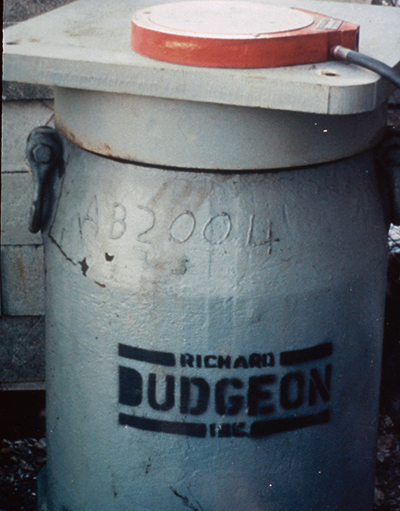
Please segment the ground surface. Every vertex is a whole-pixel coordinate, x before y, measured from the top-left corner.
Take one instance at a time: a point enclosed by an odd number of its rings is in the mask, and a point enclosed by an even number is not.
[[[46,447],[44,417],[44,392],[29,393],[25,392],[18,392],[18,396],[13,392],[7,392],[0,396],[0,511],[36,511],[37,488],[37,475],[46,462]],[[377,450],[375,502],[374,511],[400,511],[400,433],[396,431],[392,420],[387,415],[381,414]]]
[[[400,434],[394,429],[392,420],[388,416],[382,415],[380,418],[380,424],[377,448],[376,475],[375,500],[374,511],[400,511]]]
[[[45,408],[45,391],[31,392],[8,391],[0,393],[0,511],[36,511],[36,490],[38,473],[46,461],[45,418],[44,412]]]

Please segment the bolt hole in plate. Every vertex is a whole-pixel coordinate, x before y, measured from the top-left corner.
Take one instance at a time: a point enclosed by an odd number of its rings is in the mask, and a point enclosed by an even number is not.
[[[359,29],[358,25],[304,10],[243,1],[230,1],[206,0],[163,4],[147,8],[135,13],[132,19],[131,43],[133,50],[142,55],[163,61],[180,64],[213,67],[252,68],[285,66],[289,65],[322,62],[329,59],[329,48],[333,45],[341,45],[354,50],[358,49]]]
[[[337,72],[332,70],[323,69],[319,71],[319,74],[326,76],[333,77],[339,76],[341,75]]]

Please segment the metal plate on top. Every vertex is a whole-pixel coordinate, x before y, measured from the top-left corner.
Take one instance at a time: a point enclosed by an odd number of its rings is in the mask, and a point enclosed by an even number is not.
[[[314,20],[312,16],[306,13],[286,7],[280,7],[251,2],[237,1],[214,1],[206,0],[165,4],[143,9],[134,15],[133,22],[138,25],[159,32],[211,38],[258,38],[265,34],[301,29],[311,25]]]
[[[393,88],[372,72],[340,62],[334,62],[267,69],[222,69],[185,66],[156,61],[137,54],[131,49],[129,39],[131,20],[134,12],[164,0],[104,0],[95,3],[91,0],[79,0],[68,5],[6,29],[4,39],[3,76],[5,80],[52,85],[68,88],[131,94],[143,96],[302,112],[345,115],[371,111],[379,107]],[[313,11],[360,25],[360,51],[380,60],[393,67],[400,62],[400,9],[377,6],[307,0],[280,0],[279,4]],[[263,4],[271,3],[263,0]]]

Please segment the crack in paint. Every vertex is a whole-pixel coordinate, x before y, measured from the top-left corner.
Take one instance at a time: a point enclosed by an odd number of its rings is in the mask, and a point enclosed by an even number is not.
[[[67,255],[62,248],[53,237],[50,233],[48,236],[49,238],[52,242],[59,250],[66,260],[75,266],[78,264],[76,263],[69,257]]]
[[[51,241],[59,250],[66,260],[72,264],[72,265],[77,266],[77,262],[76,264],[64,251],[60,245],[54,238],[50,233],[48,237]],[[89,267],[85,258],[84,257],[82,261],[78,261],[78,263],[81,267],[82,274],[83,274],[86,278]],[[104,287],[106,286],[97,282],[96,282],[99,286]]]
[[[199,507],[195,507],[189,500],[189,498],[178,493],[178,491],[171,486],[169,486],[170,490],[179,498],[182,499],[184,505],[190,509],[194,511],[204,511],[202,507],[199,502],[195,499]]]

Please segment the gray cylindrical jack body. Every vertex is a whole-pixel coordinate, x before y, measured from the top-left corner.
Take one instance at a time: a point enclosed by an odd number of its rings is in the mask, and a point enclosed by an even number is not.
[[[363,511],[372,507],[386,263],[386,231],[371,152],[367,152],[338,162],[278,171],[229,173],[164,169],[114,161],[71,146],[58,202],[46,236],[47,295],[48,501],[50,511],[141,511],[189,509],[209,511],[308,511],[312,510]]]

